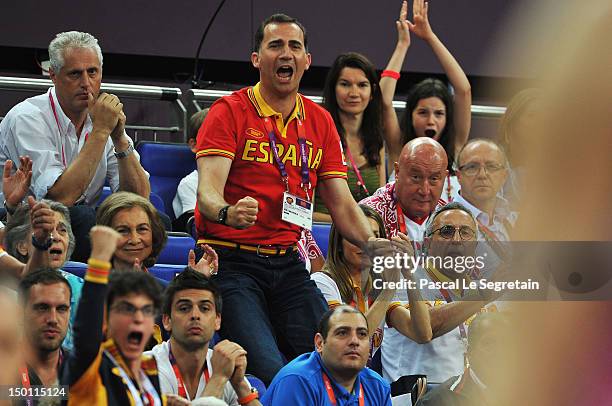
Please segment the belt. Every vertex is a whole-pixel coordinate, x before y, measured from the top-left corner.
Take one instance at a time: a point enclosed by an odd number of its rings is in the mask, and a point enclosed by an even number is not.
[[[228,241],[213,239],[197,239],[197,245],[207,244],[214,248],[221,248],[237,250],[242,250],[255,253],[259,256],[283,256],[297,250],[297,246],[296,244],[286,247],[274,245],[252,245],[244,244]]]

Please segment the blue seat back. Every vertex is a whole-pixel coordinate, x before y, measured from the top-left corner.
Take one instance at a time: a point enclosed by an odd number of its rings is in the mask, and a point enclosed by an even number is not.
[[[151,191],[160,196],[165,206],[165,212],[171,219],[175,218],[172,206],[172,201],[175,197],[178,185],[181,179],[196,169],[195,155],[186,144],[165,143],[144,141],[137,144],[136,149],[140,155],[140,162],[144,169],[150,174],[150,179]]]
[[[78,262],[71,261],[67,261],[62,267],[62,271],[68,272],[76,276],[83,278],[87,270],[87,264]]]
[[[157,264],[152,267],[148,269],[149,273],[161,280],[168,282],[172,281],[175,276],[180,273],[185,269],[185,265],[167,264]]]
[[[158,211],[165,213],[165,204],[160,196],[153,192],[152,191],[149,197],[149,200]],[[102,204],[104,200],[112,194],[112,189],[108,186],[103,186],[98,202],[98,206]]]
[[[157,259],[157,264],[170,264],[186,266],[187,265],[189,250],[194,249],[195,245],[195,240],[189,234],[180,232],[169,232],[167,243]]]
[[[248,374],[245,376],[253,388],[257,389],[257,390],[259,394],[259,398],[261,399],[265,393],[267,389],[264,383],[258,378],[252,375]]]
[[[317,223],[313,223],[312,231],[312,235],[323,254],[326,259],[327,256],[328,247],[329,239],[329,235],[331,227],[331,223],[321,223],[315,222]]]

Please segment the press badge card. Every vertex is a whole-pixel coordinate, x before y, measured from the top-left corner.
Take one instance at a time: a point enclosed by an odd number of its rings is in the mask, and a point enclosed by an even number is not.
[[[313,206],[311,202],[303,198],[301,198],[288,192],[284,192],[283,199],[282,220],[299,226],[311,230],[312,228]]]

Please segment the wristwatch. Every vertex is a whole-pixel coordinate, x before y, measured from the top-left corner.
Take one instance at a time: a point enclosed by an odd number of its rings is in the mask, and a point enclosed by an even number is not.
[[[224,207],[220,209],[220,210],[217,217],[217,223],[224,225],[226,225],[227,216],[228,214],[228,209],[232,206],[228,205]]]
[[[12,216],[15,212],[18,206],[16,207],[12,207],[8,206],[7,202],[8,201],[4,200],[3,205],[7,213]]]
[[[36,238],[34,233],[32,233],[32,246],[39,250],[43,251],[47,251],[51,246],[53,244],[53,240],[50,235],[44,243],[42,243],[38,242]]]
[[[119,152],[118,152],[115,150],[114,154],[117,159],[122,159],[128,156],[134,152],[134,148],[132,144],[130,143],[128,147],[125,151]]]

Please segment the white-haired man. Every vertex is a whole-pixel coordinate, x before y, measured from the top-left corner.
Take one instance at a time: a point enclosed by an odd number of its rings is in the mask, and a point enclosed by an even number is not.
[[[13,107],[0,124],[0,166],[4,166],[6,161],[19,162],[21,155],[33,158],[32,179],[29,193],[37,199],[46,198],[60,202],[69,207],[77,242],[74,259],[83,261],[88,257],[89,248],[86,236],[95,221],[94,208],[106,180],[114,191],[121,189],[149,197],[150,189],[147,174],[141,166],[131,140],[124,131],[126,118],[123,112],[123,105],[115,95],[100,92],[102,73],[102,54],[96,38],[87,33],[72,31],[58,34],[49,45],[50,68],[49,73],[54,86],[45,94],[30,98]],[[9,213],[15,208],[9,203],[2,203]]]

